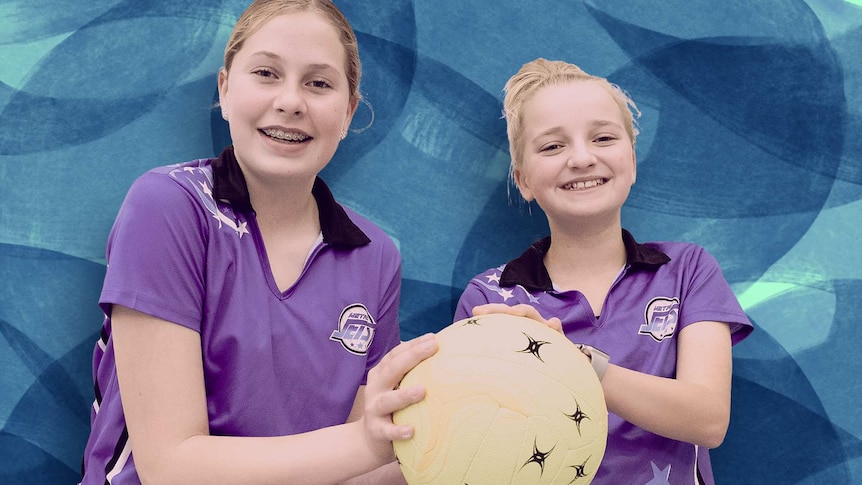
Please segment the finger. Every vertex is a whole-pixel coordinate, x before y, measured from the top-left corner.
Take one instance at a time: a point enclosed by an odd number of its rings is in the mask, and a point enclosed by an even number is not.
[[[423,354],[427,352],[433,353],[436,349],[436,336],[432,333],[428,333],[421,336],[399,344],[385,355],[378,365],[390,366],[402,364],[405,359],[409,360],[411,355],[418,353]]]
[[[508,305],[499,303],[489,303],[487,304],[480,305],[473,308],[473,316],[482,315],[498,313],[509,314],[516,314],[513,306]]]
[[[472,315],[475,316],[493,313],[501,313],[505,311],[508,305],[500,304],[485,304],[473,307],[472,311]]]
[[[562,324],[560,319],[556,317],[546,320],[542,317],[538,310],[531,306],[526,304],[519,304],[512,306],[494,303],[495,304],[486,304],[474,307],[473,312],[474,316],[496,313],[500,313],[529,318],[537,321],[557,331],[562,333]]]
[[[563,332],[562,328],[562,324],[560,319],[556,317],[553,317],[545,322],[552,329],[562,333]]]
[[[540,321],[544,323],[545,321],[539,312],[533,307],[529,305],[523,304],[519,304],[512,307],[513,312],[517,315],[529,318]]]
[[[504,304],[494,303],[492,304],[485,304],[473,308],[473,315],[479,315],[497,313],[509,314],[512,315],[525,317],[540,321],[544,323],[544,320],[535,308],[526,304],[519,304],[512,306]]]
[[[405,440],[410,439],[414,433],[414,428],[409,425],[403,425],[387,424],[382,429],[382,433],[385,438],[390,441]]]
[[[408,372],[420,362],[434,354],[438,348],[436,338],[433,334],[427,334],[403,343],[397,346],[392,350],[370,371],[367,386],[382,390],[393,389],[398,385],[404,376]]]
[[[420,401],[425,397],[425,388],[422,386],[413,386],[408,388],[389,391],[381,395],[378,399],[371,403],[367,403],[366,417],[379,416],[390,416],[395,412]],[[398,425],[394,423],[388,417],[377,431],[390,441],[410,439],[414,432],[414,428],[409,425]],[[382,422],[375,418],[374,422]]]
[[[375,415],[388,415],[405,408],[420,401],[425,398],[426,392],[425,387],[421,385],[417,385],[406,388],[398,389],[385,392],[378,397],[374,402],[369,403],[372,409],[368,410]]]

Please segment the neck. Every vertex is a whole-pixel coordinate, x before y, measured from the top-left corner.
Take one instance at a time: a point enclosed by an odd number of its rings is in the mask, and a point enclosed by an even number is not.
[[[557,284],[567,281],[577,281],[587,277],[611,273],[615,274],[622,268],[626,261],[625,247],[622,239],[620,222],[599,226],[581,226],[572,230],[565,230],[551,226],[551,245],[545,257],[545,264],[552,278]]]
[[[274,230],[284,229],[297,230],[308,229],[315,233],[319,232],[319,220],[316,202],[311,192],[314,181],[313,177],[311,180],[285,182],[284,180],[260,181],[247,179],[250,200],[254,208],[259,225],[263,228]]]

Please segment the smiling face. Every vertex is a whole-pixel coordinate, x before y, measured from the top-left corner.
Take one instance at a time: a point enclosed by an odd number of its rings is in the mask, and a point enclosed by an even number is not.
[[[219,75],[219,93],[222,110],[228,119],[235,153],[248,183],[270,181],[283,176],[313,177],[324,168],[334,154],[342,135],[348,128],[356,105],[345,72],[347,54],[336,29],[319,13],[310,10],[277,16],[267,22],[245,40],[233,59],[228,71],[222,70]]]
[[[523,157],[513,170],[514,179],[524,199],[528,201],[535,199],[553,225],[559,226],[577,222],[586,217],[615,217],[618,222],[621,207],[635,181],[636,163],[632,141],[627,132],[620,108],[606,87],[599,81],[571,81],[543,87],[524,103],[522,113]]]

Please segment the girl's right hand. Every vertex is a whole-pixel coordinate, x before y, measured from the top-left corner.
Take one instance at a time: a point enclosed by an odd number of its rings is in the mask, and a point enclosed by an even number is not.
[[[516,316],[526,317],[537,321],[563,334],[561,320],[555,317],[545,320],[538,311],[538,310],[531,306],[526,304],[519,304],[512,306],[499,303],[490,303],[488,304],[480,305],[473,308],[473,315],[480,315],[497,313],[508,314]]]

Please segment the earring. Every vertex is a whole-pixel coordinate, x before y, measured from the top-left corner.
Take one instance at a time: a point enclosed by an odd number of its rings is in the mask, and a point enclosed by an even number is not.
[[[342,130],[340,134],[340,139],[343,140],[346,138],[346,131]]]
[[[225,110],[222,110],[221,114],[223,119],[227,121],[228,120],[228,116]]]

